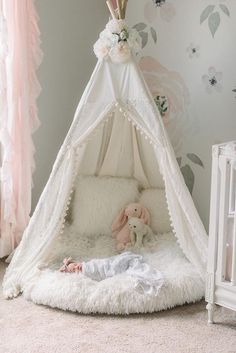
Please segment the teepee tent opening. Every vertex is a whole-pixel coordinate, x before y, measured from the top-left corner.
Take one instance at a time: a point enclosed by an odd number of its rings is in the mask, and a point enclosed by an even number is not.
[[[84,313],[97,312],[113,314],[125,314],[137,312],[151,312],[198,300],[204,295],[204,282],[207,242],[207,237],[203,226],[184,181],[160,115],[155,105],[133,54],[126,61],[117,63],[113,56],[99,60],[79,104],[71,127],[59,152],[49,179],[21,242],[14,255],[5,276],[3,286],[5,296],[11,298],[22,292],[29,299],[37,303]],[[150,211],[161,213],[166,206],[171,229],[162,229],[154,242],[140,251],[149,263],[163,272],[165,284],[156,296],[145,295],[134,290],[132,286],[132,280],[126,273],[97,282],[77,274],[66,274],[57,272],[58,265],[66,251],[68,256],[74,252],[80,261],[96,257],[111,256],[117,254],[111,234],[106,234],[105,224],[114,210],[118,199],[122,199],[124,193],[124,202],[131,201],[146,200],[142,193],[151,197]],[[94,231],[89,231],[91,225],[96,224],[96,212],[101,214],[106,204],[105,218],[101,218]],[[114,190],[109,195],[108,188],[109,182]],[[160,192],[165,196],[165,200],[159,198]],[[93,189],[101,196],[96,198]],[[121,191],[115,192],[118,184]]]

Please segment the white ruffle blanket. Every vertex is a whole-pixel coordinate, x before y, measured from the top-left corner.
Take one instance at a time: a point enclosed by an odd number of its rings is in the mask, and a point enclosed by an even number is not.
[[[110,277],[123,273],[125,273],[135,279],[134,284],[134,288],[138,291],[143,294],[147,294],[156,296],[159,290],[164,282],[163,276],[161,272],[152,268],[144,261],[142,256],[128,251],[112,257],[101,259],[93,259],[87,262],[82,262],[82,274],[96,281],[101,281]]]

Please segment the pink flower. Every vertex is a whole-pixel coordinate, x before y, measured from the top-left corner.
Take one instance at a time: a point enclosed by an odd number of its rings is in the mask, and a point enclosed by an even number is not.
[[[181,134],[183,129],[186,128],[186,108],[190,102],[190,98],[188,89],[185,83],[181,77],[177,72],[169,70],[160,64],[156,59],[149,56],[141,58],[139,65],[143,73],[148,86],[154,98],[158,96],[163,96],[167,97],[168,103],[168,109],[163,118],[164,123],[166,126],[175,149],[176,149],[181,139]]]
[[[174,17],[176,13],[176,11],[174,5],[170,3],[166,3],[162,5],[160,9],[160,15],[162,19],[168,22],[170,22]]]
[[[150,23],[154,22],[156,20],[158,12],[160,12],[160,17],[165,21],[170,22],[174,17],[176,13],[176,11],[174,5],[168,2],[165,2],[156,7],[151,1],[148,1],[145,6],[144,9],[144,15],[145,17],[148,21]]]
[[[115,63],[121,63],[125,62],[129,60],[131,55],[131,51],[127,42],[123,42],[121,41],[115,46],[111,49],[110,54],[111,60]]]
[[[173,114],[183,112],[185,109],[185,105],[189,103],[189,93],[187,88],[183,80],[179,74],[174,71],[170,71],[159,63],[156,59],[149,56],[141,58],[139,65],[144,74],[147,83],[152,93],[153,97],[160,96],[165,96],[168,98],[169,106],[169,114]]]
[[[95,43],[93,48],[94,50],[94,52],[98,59],[106,59],[108,56],[109,52],[108,48],[104,44],[102,40],[98,39],[96,43]]]

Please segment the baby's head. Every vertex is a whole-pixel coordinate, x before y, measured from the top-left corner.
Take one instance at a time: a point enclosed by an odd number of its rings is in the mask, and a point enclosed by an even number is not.
[[[144,224],[143,220],[136,217],[131,217],[130,219],[129,217],[128,223],[129,229],[135,232],[136,231],[138,231],[142,229],[144,225]]]

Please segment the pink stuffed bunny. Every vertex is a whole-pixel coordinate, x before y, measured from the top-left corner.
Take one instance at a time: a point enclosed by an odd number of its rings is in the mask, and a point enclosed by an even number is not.
[[[130,237],[130,230],[128,224],[128,219],[131,217],[136,217],[140,219],[146,224],[150,225],[150,216],[148,210],[138,203],[132,203],[123,208],[118,215],[114,220],[112,226],[112,235],[116,240],[116,246],[119,251],[123,250],[128,246],[131,244]]]

